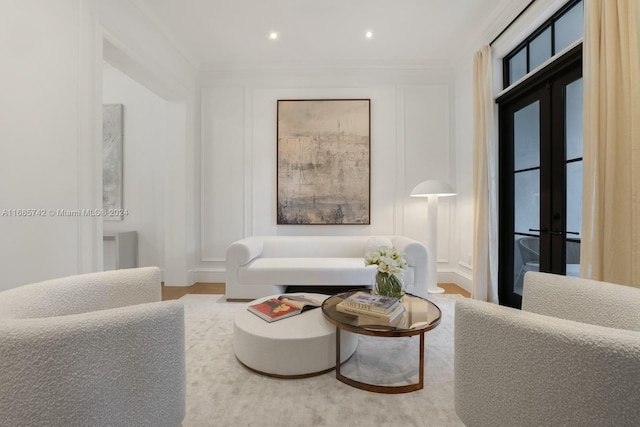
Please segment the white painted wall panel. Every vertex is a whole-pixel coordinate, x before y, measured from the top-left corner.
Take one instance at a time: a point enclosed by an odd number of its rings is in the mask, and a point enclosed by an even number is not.
[[[404,190],[405,204],[404,230],[406,234],[426,243],[429,239],[427,223],[427,200],[422,198],[411,198],[409,195],[414,186],[425,180],[438,179],[455,185],[451,178],[451,142],[449,128],[449,101],[450,89],[447,85],[412,86],[404,89],[404,128],[406,141],[405,148],[405,186]],[[442,197],[439,201],[438,218],[438,262],[448,263],[450,256],[450,232],[451,200]]]
[[[305,89],[274,89],[256,90],[253,94],[253,108],[252,168],[251,172],[252,180],[253,208],[251,214],[252,234],[304,234],[308,235],[317,234],[341,235],[346,234],[392,234],[394,230],[393,211],[394,207],[396,158],[395,123],[395,94],[393,88],[309,88]],[[278,99],[323,99],[371,98],[371,226],[366,226],[276,225],[276,177],[277,135],[276,116]],[[385,179],[386,174],[391,174],[392,179]]]
[[[0,232],[2,239],[0,246],[0,269],[3,273],[0,290],[31,282],[78,272],[80,268],[79,218],[57,216],[50,210],[79,208],[79,144],[87,141],[79,141],[78,108],[87,109],[87,103],[78,104],[79,93],[84,93],[78,78],[78,71],[81,67],[80,28],[83,12],[79,1],[63,1],[35,0],[28,2],[2,2],[0,6],[0,27],[3,35],[0,39],[0,67],[2,74],[0,82],[0,202]],[[44,209],[36,216],[21,215],[20,209]]]
[[[203,261],[220,262],[224,261],[226,249],[237,237],[243,235],[245,213],[244,200],[245,190],[245,146],[244,126],[245,127],[244,89],[240,87],[204,89],[202,93],[202,156],[201,169],[202,173],[201,226],[201,256]]]
[[[227,245],[237,239],[250,235],[310,235],[389,234],[400,233],[424,241],[426,206],[422,206],[423,200],[410,199],[409,193],[414,181],[426,179],[425,170],[435,171],[437,177],[447,180],[450,172],[449,111],[449,82],[408,87],[394,84],[382,84],[363,87],[323,87],[316,81],[310,81],[308,87],[290,87],[284,82],[271,82],[256,87],[240,82],[224,87],[211,86],[202,90],[203,121],[202,126],[202,264],[204,271],[221,269]],[[276,182],[277,128],[276,119],[278,99],[371,98],[371,226],[332,226],[276,225]],[[448,258],[450,213],[448,203],[443,203],[440,220],[442,253]],[[215,208],[223,205],[226,209],[221,213]]]

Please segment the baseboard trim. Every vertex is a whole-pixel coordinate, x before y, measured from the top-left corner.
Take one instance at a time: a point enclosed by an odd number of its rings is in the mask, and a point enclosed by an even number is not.
[[[224,269],[204,268],[199,269],[195,269],[194,274],[197,282],[206,283],[224,283],[226,280],[226,275]]]

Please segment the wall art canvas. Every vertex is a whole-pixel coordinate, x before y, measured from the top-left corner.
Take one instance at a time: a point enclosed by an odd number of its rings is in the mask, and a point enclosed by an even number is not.
[[[123,104],[105,104],[103,107],[103,208],[108,212],[121,211],[123,206]],[[113,220],[122,220],[122,216],[114,215],[107,215],[102,219]]]
[[[332,225],[370,225],[370,99],[328,99],[323,100],[278,100],[277,117],[277,224]]]

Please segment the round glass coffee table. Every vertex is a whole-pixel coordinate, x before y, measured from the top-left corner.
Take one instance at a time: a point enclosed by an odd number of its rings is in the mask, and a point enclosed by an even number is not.
[[[425,333],[439,325],[441,318],[441,311],[437,305],[423,298],[407,293],[400,299],[405,308],[404,312],[391,322],[386,324],[367,318],[339,312],[335,306],[358,290],[354,290],[332,296],[325,300],[322,306],[322,312],[327,321],[336,326],[336,378],[340,381],[354,387],[369,391],[392,394],[397,393],[404,393],[422,389],[424,385],[424,355]],[[406,337],[420,335],[419,360],[419,374],[417,383],[404,385],[390,386],[365,383],[342,375],[340,365],[340,339],[341,331],[346,331],[357,334],[379,337]]]

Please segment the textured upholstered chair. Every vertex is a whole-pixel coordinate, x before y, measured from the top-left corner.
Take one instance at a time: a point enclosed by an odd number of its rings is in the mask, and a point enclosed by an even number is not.
[[[459,418],[468,426],[637,426],[640,421],[640,289],[578,278],[527,271],[525,278],[522,311],[466,298],[456,303],[455,326],[454,386],[455,406]]]
[[[153,267],[72,276],[14,288],[0,293],[0,426],[177,426],[182,422],[185,412],[184,308],[180,301],[161,302],[160,270]]]

